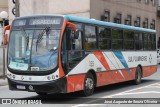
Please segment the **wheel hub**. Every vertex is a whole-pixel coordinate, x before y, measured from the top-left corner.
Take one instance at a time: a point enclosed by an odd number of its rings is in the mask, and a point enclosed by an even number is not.
[[[85,85],[87,89],[93,89],[93,80],[91,78],[87,78],[86,81]]]

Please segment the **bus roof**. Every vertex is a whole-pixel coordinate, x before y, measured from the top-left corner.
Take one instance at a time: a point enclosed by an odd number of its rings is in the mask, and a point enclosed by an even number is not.
[[[139,27],[130,26],[122,24],[118,24],[110,22],[106,22],[93,19],[82,18],[80,17],[66,15],[63,17],[67,20],[79,22],[84,23],[92,24],[104,26],[113,27],[125,29],[132,30],[141,31],[153,33],[156,33],[156,30],[143,28]]]
[[[143,28],[139,27],[130,26],[122,24],[118,24],[110,22],[106,22],[93,19],[84,18],[68,15],[61,15],[47,14],[34,14],[36,15],[29,16],[19,17],[15,19],[27,18],[32,17],[47,16],[60,16],[64,17],[64,19],[71,21],[79,22],[84,23],[92,24],[96,25],[105,26],[119,28],[131,30],[133,30],[145,32],[156,33],[156,30]]]

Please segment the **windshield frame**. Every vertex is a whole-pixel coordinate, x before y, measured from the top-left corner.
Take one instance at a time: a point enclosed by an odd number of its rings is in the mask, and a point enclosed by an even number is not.
[[[9,60],[8,62],[9,58],[8,60],[9,52],[9,50],[10,42],[9,42],[7,48],[8,49],[7,52],[7,67],[9,71],[16,74],[27,75],[45,75],[50,74],[55,72],[58,68],[59,60],[58,62],[59,54],[58,55],[59,52],[57,48],[57,62],[56,66],[52,69],[46,70],[42,71],[44,70],[38,71],[32,71],[30,70],[24,71],[17,69],[13,69],[9,67]],[[62,28],[50,28],[50,30],[59,30],[60,31],[59,38],[58,49],[60,45],[60,41],[62,30]],[[27,29],[22,28],[26,31],[27,30],[42,30],[45,28],[25,28]],[[32,49],[33,43],[33,39],[32,37],[31,52],[30,59],[30,63],[31,65],[32,55]],[[11,35],[13,31],[19,31],[23,29],[11,29],[10,34]],[[10,41],[11,38],[9,38],[9,41]]]

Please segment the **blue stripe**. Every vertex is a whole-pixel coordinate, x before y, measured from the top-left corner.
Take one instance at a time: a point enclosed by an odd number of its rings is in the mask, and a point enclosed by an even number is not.
[[[131,72],[125,59],[124,58],[123,54],[119,51],[114,51],[114,53],[116,56],[120,61],[125,68],[128,72],[131,77],[133,77],[132,73]]]
[[[143,31],[145,32],[156,33],[156,30],[141,28],[141,27],[127,26],[129,25],[118,24],[110,22],[107,22],[96,20],[84,18],[82,18],[74,16],[65,15],[64,18],[67,20],[79,22],[84,23],[94,24],[99,25],[112,27],[116,27],[119,28],[133,30],[140,31],[144,32]]]

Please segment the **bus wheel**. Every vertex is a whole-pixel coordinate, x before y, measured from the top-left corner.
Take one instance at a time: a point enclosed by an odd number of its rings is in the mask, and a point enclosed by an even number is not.
[[[43,96],[47,95],[47,93],[43,92],[36,92],[37,94]]]
[[[93,77],[92,73],[89,72],[86,76],[84,83],[84,91],[83,92],[84,96],[88,96],[92,95],[94,91],[95,85],[94,77]]]
[[[138,66],[136,69],[135,78],[134,83],[137,85],[141,83],[141,79],[142,75],[141,74],[142,72],[140,67]]]

